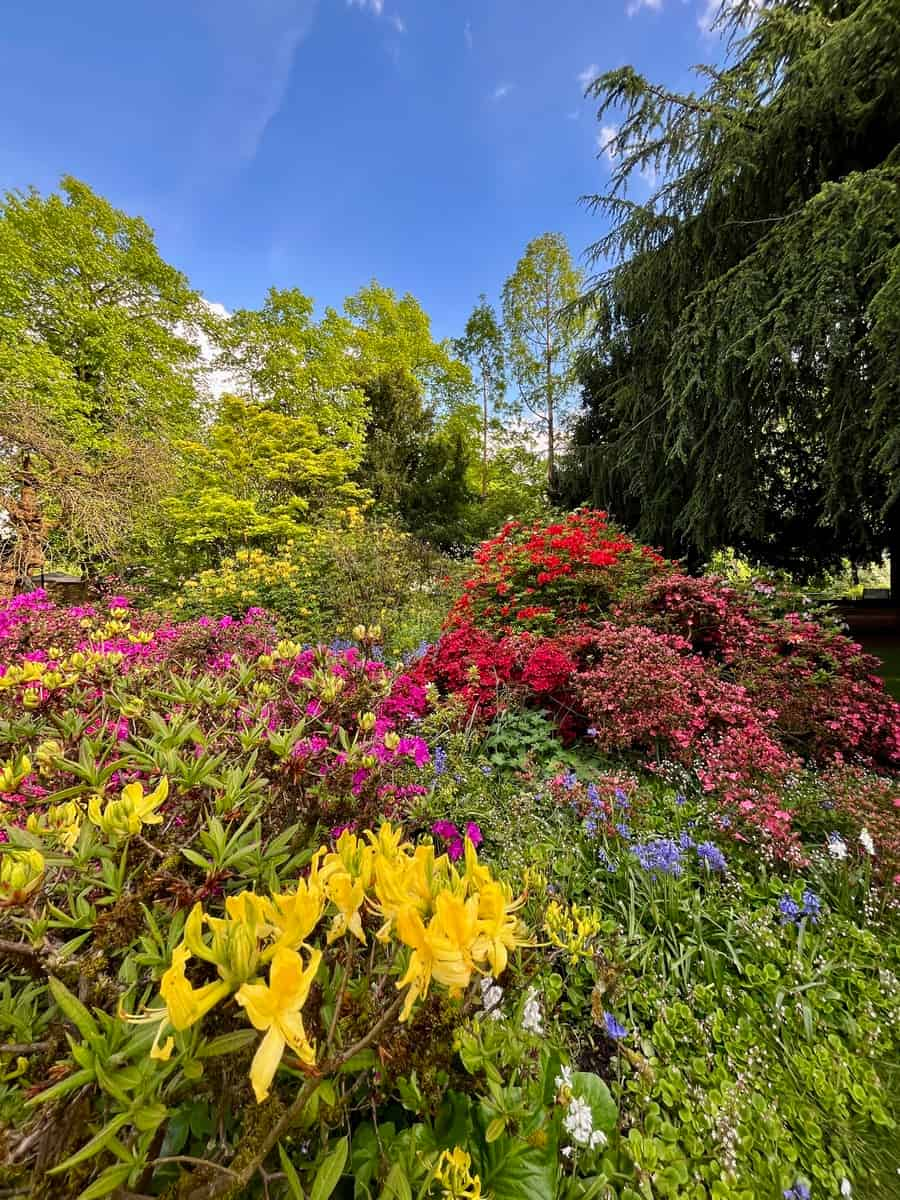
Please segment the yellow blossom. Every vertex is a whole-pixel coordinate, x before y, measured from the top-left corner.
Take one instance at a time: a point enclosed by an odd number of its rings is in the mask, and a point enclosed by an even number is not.
[[[526,945],[528,940],[520,936],[518,919],[513,915],[516,909],[521,906],[524,900],[510,901],[500,883],[493,881],[482,886],[478,894],[478,920],[479,934],[473,949],[474,957],[480,961],[487,960],[495,977],[500,975],[505,969],[508,961],[508,951],[519,945]]]
[[[44,814],[30,813],[25,826],[29,832],[54,839],[60,843],[66,851],[70,851],[78,840],[82,823],[82,813],[73,801],[50,806]]]
[[[154,825],[162,823],[163,817],[157,810],[167,797],[169,788],[168,779],[163,777],[153,792],[145,794],[140,782],[131,783],[122,789],[119,800],[111,800],[102,808],[102,799],[98,794],[91,797],[88,806],[88,818],[113,842],[140,832],[143,825]]]
[[[0,852],[0,908],[13,907],[24,904],[41,885],[45,869],[45,862],[41,853],[35,849],[9,850]]]
[[[308,1039],[303,1025],[302,1011],[321,960],[321,952],[314,949],[305,968],[300,953],[283,947],[277,951],[270,966],[269,983],[245,983],[235,996],[237,1003],[243,1007],[255,1028],[266,1033],[251,1063],[250,1076],[257,1103],[266,1099],[286,1045],[290,1047],[305,1064],[312,1065],[315,1061],[315,1049]]]
[[[441,1155],[435,1173],[435,1178],[441,1185],[444,1200],[482,1200],[480,1177],[471,1173],[471,1156],[457,1145],[453,1150],[444,1150]]]

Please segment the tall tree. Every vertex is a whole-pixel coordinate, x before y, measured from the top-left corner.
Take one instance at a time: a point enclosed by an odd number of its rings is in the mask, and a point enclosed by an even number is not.
[[[481,430],[481,465],[480,494],[483,502],[487,497],[489,469],[489,434],[491,422],[500,411],[506,386],[503,335],[494,310],[483,294],[467,321],[462,337],[454,343],[457,352],[473,371],[475,385],[480,392],[482,409]]]
[[[570,307],[578,297],[582,286],[582,275],[573,263],[564,236],[556,233],[547,233],[531,241],[503,289],[502,303],[509,362],[523,404],[538,420],[547,440],[547,485],[552,492],[556,481],[556,443],[560,419],[571,393],[575,376],[575,355],[581,331],[581,319]]]
[[[639,513],[640,533],[669,549],[701,556],[724,544],[809,572],[842,556],[869,561],[890,548],[895,594],[900,594],[900,39],[897,0],[783,0],[763,6],[743,0],[724,6],[720,18],[730,37],[730,55],[723,69],[705,68],[706,89],[682,95],[650,82],[629,67],[605,74],[592,85],[601,120],[610,109],[625,112],[609,147],[614,163],[611,192],[592,201],[613,220],[610,232],[593,249],[594,262],[614,261],[593,282],[586,299],[596,313],[594,358],[586,377],[586,412],[578,427],[569,499],[596,497]],[[660,182],[643,203],[629,197],[627,189],[654,173]]]
[[[43,198],[36,191],[7,193],[0,202],[0,500],[14,532],[15,560],[6,570],[4,586],[14,586],[19,575],[40,568],[51,527],[64,540],[71,555],[85,559],[112,553],[126,531],[123,513],[136,514],[122,491],[120,513],[103,521],[96,501],[100,495],[115,505],[116,480],[125,485],[121,464],[132,461],[132,479],[140,478],[143,462],[157,461],[173,438],[192,429],[197,422],[196,345],[186,332],[209,321],[209,312],[183,275],[160,258],[149,225],[116,209],[76,179],[63,178],[60,193]],[[158,486],[166,474],[150,471],[144,482]]]

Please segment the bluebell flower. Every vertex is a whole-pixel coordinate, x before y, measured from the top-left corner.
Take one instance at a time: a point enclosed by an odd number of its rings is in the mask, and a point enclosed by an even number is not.
[[[576,773],[570,769],[564,776],[562,782],[565,788],[570,791],[576,787],[578,783],[578,778]]]
[[[445,773],[447,765],[447,754],[444,748],[437,746],[434,751],[434,757],[433,761],[434,769],[434,773],[436,777]]]
[[[679,806],[683,806],[686,802],[685,796],[681,794],[677,794],[675,798],[675,804]]]
[[[683,850],[688,850],[694,847],[695,844],[693,840],[687,832],[682,832],[679,837],[678,843],[680,848]]]
[[[653,873],[660,872],[676,876],[680,876],[682,872],[682,851],[672,838],[657,838],[642,844],[636,844],[632,851],[642,868]]]
[[[611,859],[605,850],[602,847],[598,849],[598,858],[600,863],[608,873],[614,873],[617,868],[617,863]]]
[[[593,814],[589,814],[584,820],[583,825],[584,830],[588,835],[592,837],[596,836],[599,828],[597,819]]]
[[[625,840],[630,840],[632,835],[629,827],[626,823],[622,822],[615,825],[616,832]]]
[[[821,900],[809,889],[805,889],[803,893],[803,902],[802,915],[808,918],[813,924],[817,923],[821,908]]]
[[[791,1188],[784,1190],[783,1194],[784,1200],[810,1200],[811,1194],[809,1185],[802,1181],[797,1181]]]
[[[619,1023],[611,1013],[605,1012],[603,1016],[605,1031],[608,1037],[614,1040],[622,1040],[628,1036],[628,1032],[624,1026]]]
[[[778,908],[781,915],[781,923],[782,925],[799,920],[801,911],[800,906],[786,893],[779,902]]]
[[[717,872],[724,872],[726,869],[726,860],[721,850],[712,842],[706,841],[697,844],[696,849],[698,857],[710,871]]]
[[[617,788],[614,793],[617,804],[622,808],[627,810],[630,806],[630,802],[626,794],[623,789]]]
[[[490,764],[484,764],[480,767],[482,772],[486,777],[492,774],[492,768]]]
[[[587,738],[593,739],[598,736],[598,730],[592,726],[587,729],[586,734]]]
[[[587,799],[592,806],[598,806],[600,803],[600,796],[596,784],[592,782],[587,785]]]

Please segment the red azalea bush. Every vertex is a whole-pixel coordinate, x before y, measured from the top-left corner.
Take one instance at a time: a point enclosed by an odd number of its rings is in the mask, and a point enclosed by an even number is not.
[[[585,509],[568,515],[564,520],[548,525],[509,521],[494,538],[484,543],[474,554],[475,570],[450,612],[449,626],[471,624],[498,632],[518,632],[530,629],[544,630],[568,621],[596,618],[617,599],[669,567],[656,552],[639,545],[609,523],[605,512]]]
[[[446,633],[415,666],[417,682],[465,698],[470,713],[491,718],[505,695],[555,711],[564,737],[585,736],[602,752],[636,755],[651,769],[664,758],[692,768],[702,789],[716,798],[740,826],[760,834],[784,855],[796,854],[790,812],[782,806],[785,783],[804,760],[823,765],[847,760],[888,769],[900,767],[900,706],[885,693],[875,660],[835,629],[785,609],[786,595],[772,600],[770,587],[741,590],[715,577],[691,578],[609,525],[605,513],[582,510],[548,527],[509,523],[475,554],[475,569],[449,616]]]

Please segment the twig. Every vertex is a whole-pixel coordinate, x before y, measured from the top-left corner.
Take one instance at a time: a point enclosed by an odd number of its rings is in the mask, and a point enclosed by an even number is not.
[[[154,1166],[170,1163],[183,1163],[207,1169],[211,1168],[232,1177],[237,1177],[238,1173],[232,1169],[214,1161],[192,1156],[177,1155],[161,1157],[153,1160],[149,1165]]]
[[[0,1044],[0,1054],[5,1053],[23,1055],[47,1049],[53,1044],[49,1041],[37,1041],[28,1043],[12,1043]]]

